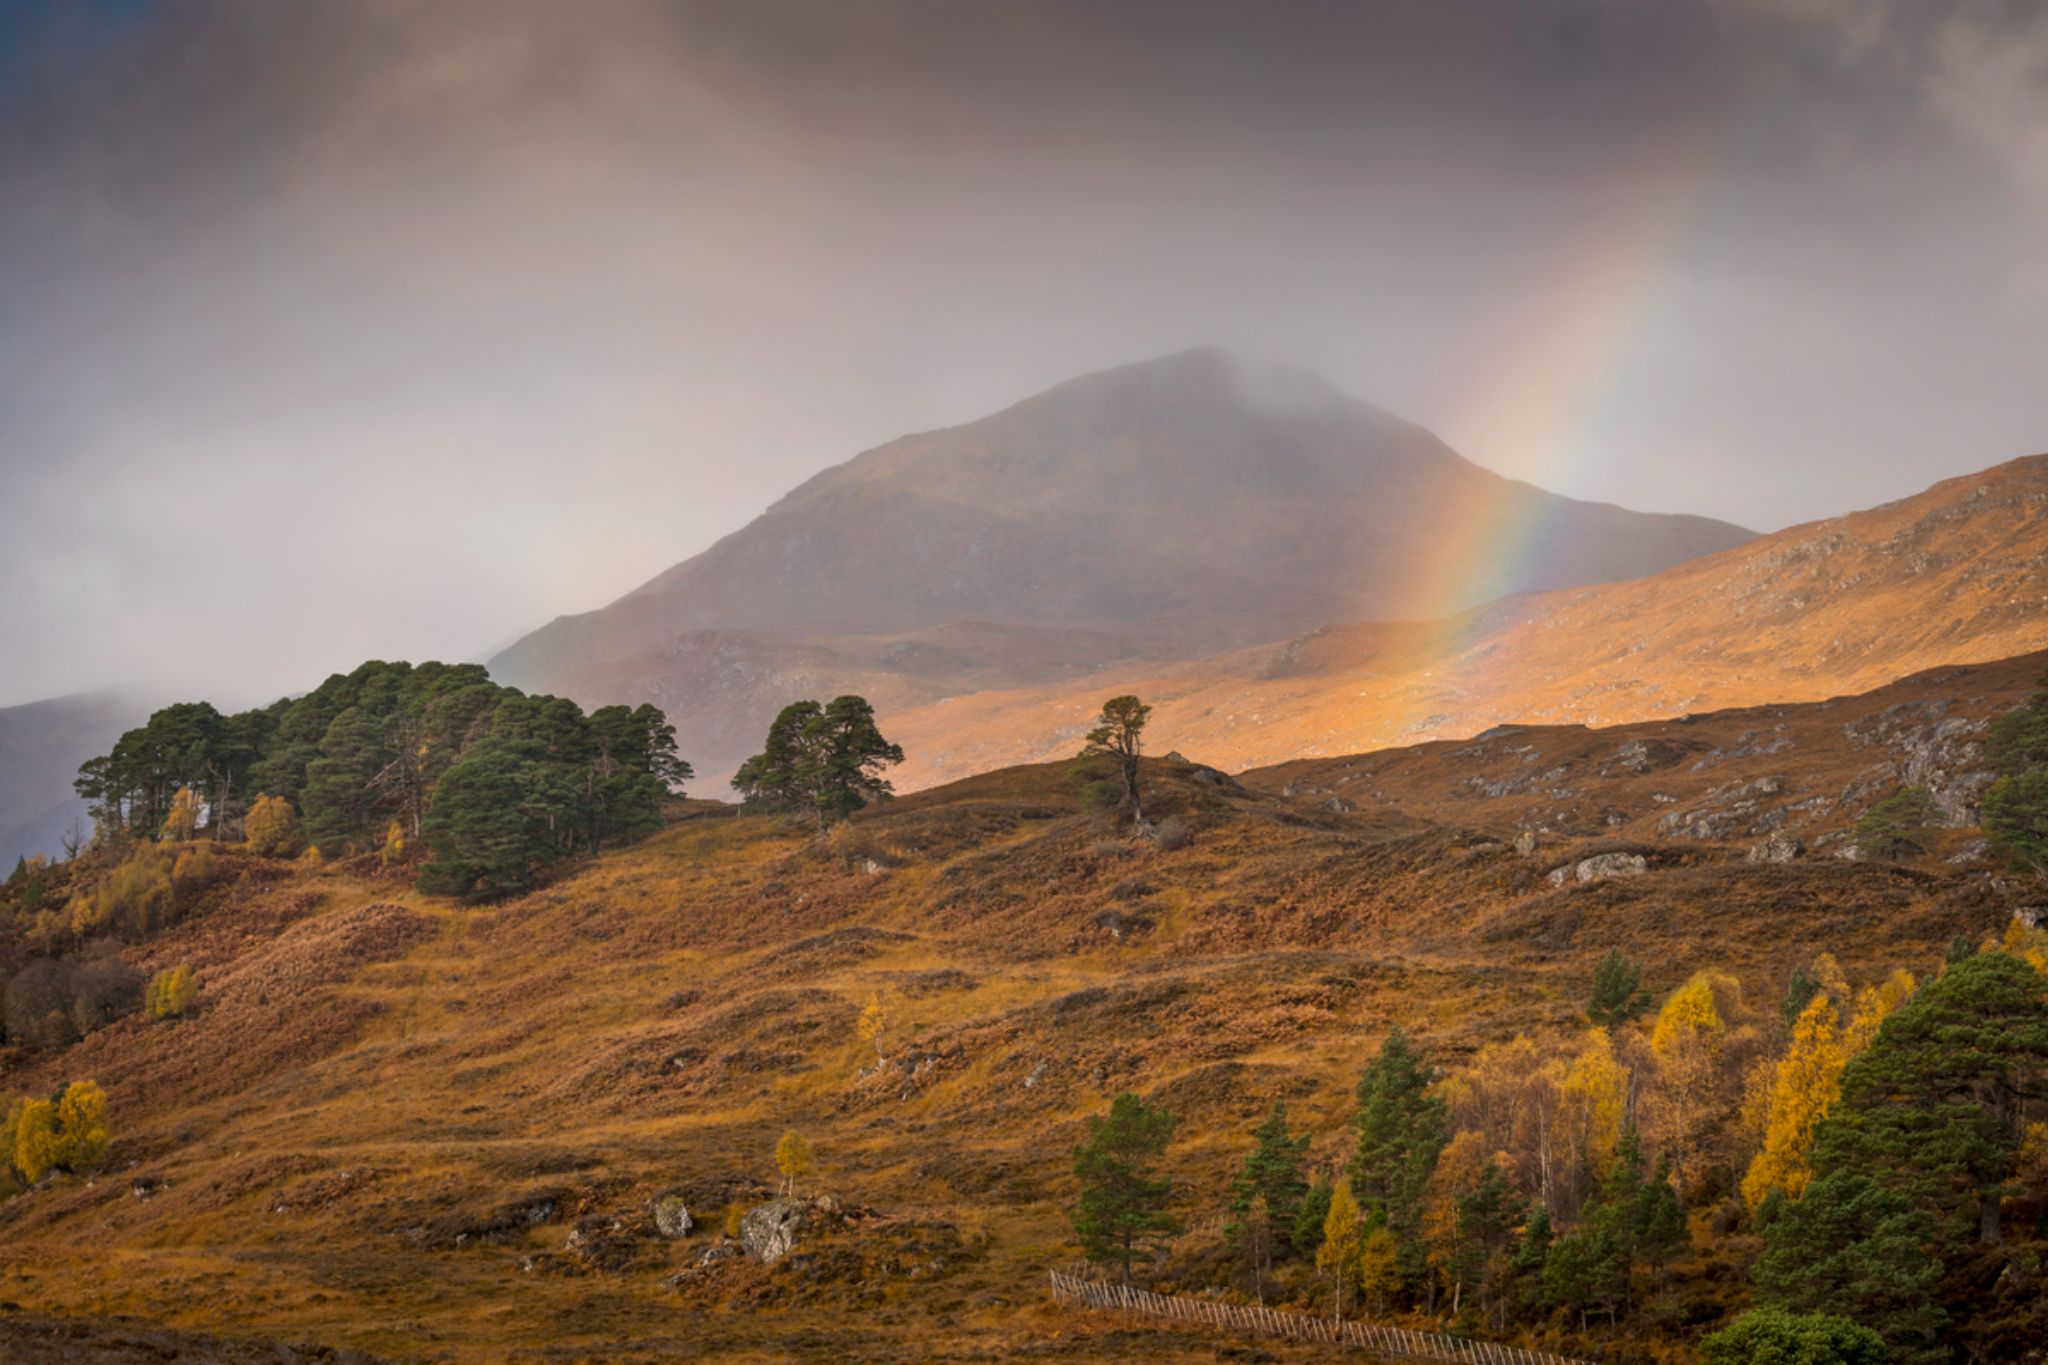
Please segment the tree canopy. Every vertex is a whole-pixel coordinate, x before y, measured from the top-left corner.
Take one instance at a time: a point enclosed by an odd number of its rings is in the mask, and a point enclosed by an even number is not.
[[[247,815],[251,846],[283,854],[303,840],[330,854],[385,846],[392,825],[433,854],[420,883],[434,893],[482,896],[525,888],[549,863],[659,828],[661,801],[691,776],[664,715],[652,705],[603,707],[587,715],[569,699],[524,694],[494,683],[481,665],[371,661],[304,694],[229,717],[203,702],[165,707],[82,767],[77,784],[106,836],[207,833],[221,839]]]
[[[893,787],[881,774],[887,766],[903,762],[902,749],[881,736],[871,705],[861,696],[843,695],[824,705],[810,699],[786,705],[771,724],[762,751],[741,764],[732,781],[748,810],[760,812],[799,812],[814,816],[820,825],[846,818],[863,807],[892,793]]]

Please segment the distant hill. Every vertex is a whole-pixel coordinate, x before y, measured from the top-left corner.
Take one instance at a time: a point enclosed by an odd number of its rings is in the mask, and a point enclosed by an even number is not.
[[[558,619],[490,661],[500,680],[585,701],[652,701],[668,711],[700,772],[715,774],[749,753],[776,707],[799,696],[857,689],[894,711],[968,693],[1060,682],[1118,660],[1188,658],[1275,640],[1338,620],[1395,619],[1469,605],[1490,594],[1631,578],[1749,540],[1749,531],[1705,518],[1651,515],[1561,497],[1474,466],[1428,432],[1348,396],[1309,372],[1250,364],[1200,349],[1075,379],[969,425],[905,437],[815,476],[746,527],[598,612]],[[1460,581],[1472,561],[1513,545],[1498,576]]]
[[[1331,626],[1279,643],[1172,665],[1116,668],[1060,687],[1021,688],[886,714],[885,725],[910,754],[906,784],[940,781],[990,767],[1071,753],[1096,702],[1113,691],[1136,690],[1156,703],[1155,740],[1236,768],[1477,734],[1500,722],[1611,725],[1718,708],[1809,701],[1868,690],[1924,669],[2005,658],[2048,647],[2048,456],[2034,456],[1938,484],[1921,494],[1873,509],[1788,529],[1641,579],[1509,598],[1436,622]]]
[[[123,730],[143,720],[148,708],[117,690],[109,690],[68,696],[0,709],[0,855],[9,870],[20,855],[57,854],[62,837],[74,821],[85,821],[85,804],[72,793],[71,784],[81,761],[107,751]]]

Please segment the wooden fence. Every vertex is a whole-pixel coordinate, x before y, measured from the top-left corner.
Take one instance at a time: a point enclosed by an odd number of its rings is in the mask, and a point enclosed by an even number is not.
[[[1056,1270],[1051,1272],[1051,1293],[1057,1302],[1099,1309],[1137,1313],[1159,1318],[1294,1340],[1356,1345],[1398,1358],[1465,1362],[1469,1365],[1590,1365],[1575,1359],[1493,1343],[1468,1340],[1369,1323],[1247,1305],[1158,1294],[1125,1285],[1089,1279]]]

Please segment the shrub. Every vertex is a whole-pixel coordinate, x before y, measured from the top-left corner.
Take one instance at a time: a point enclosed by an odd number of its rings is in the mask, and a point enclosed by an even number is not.
[[[1802,1315],[1768,1307],[1747,1313],[1726,1328],[1701,1339],[1701,1358],[1708,1365],[1882,1365],[1888,1354],[1883,1339],[1873,1331],[1842,1318],[1822,1314]]]
[[[151,978],[146,995],[146,1012],[151,1019],[168,1019],[189,1013],[196,999],[196,990],[189,965],[181,965],[160,970]]]
[[[69,1011],[71,966],[69,960],[44,958],[31,961],[10,979],[5,989],[4,1014],[6,1033],[11,1042],[34,1049],[50,1049],[67,1045],[78,1037]]]
[[[1193,831],[1189,824],[1178,816],[1171,816],[1158,825],[1155,836],[1156,844],[1162,851],[1171,852],[1187,847],[1193,840]]]
[[[105,1093],[94,1081],[71,1081],[49,1100],[25,1099],[14,1102],[0,1127],[0,1150],[20,1184],[33,1186],[55,1169],[75,1171],[100,1161],[110,1140]]]
[[[269,857],[295,857],[300,851],[302,844],[298,815],[285,797],[265,794],[257,797],[244,818],[245,841],[252,852]]]
[[[1853,844],[1859,856],[1895,862],[1925,854],[1931,843],[1932,829],[1940,814],[1930,790],[1922,785],[1905,788],[1870,807],[1858,820],[1853,831]]]
[[[7,982],[3,1006],[7,1037],[13,1042],[30,1048],[47,1050],[66,1046],[134,1009],[140,1001],[143,986],[140,974],[112,954],[88,960],[73,958],[39,959],[31,962]]]
[[[71,983],[71,1018],[80,1036],[88,1035],[136,1009],[141,1002],[143,981],[138,971],[116,956],[108,955],[81,962],[76,969]]]

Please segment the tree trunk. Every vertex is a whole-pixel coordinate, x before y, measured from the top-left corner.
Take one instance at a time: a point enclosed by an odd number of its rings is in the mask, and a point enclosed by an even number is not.
[[[2002,1244],[2001,1212],[2001,1198],[1995,1190],[1981,1192],[1979,1196],[1979,1244],[1986,1246],[1996,1246]]]

